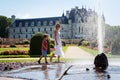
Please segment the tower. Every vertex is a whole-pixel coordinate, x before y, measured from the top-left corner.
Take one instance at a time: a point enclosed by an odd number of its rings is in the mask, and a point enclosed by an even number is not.
[[[12,15],[11,18],[12,19],[12,23],[14,23],[15,19],[15,15]]]
[[[69,20],[69,13],[70,15],[69,11],[66,11],[66,16]]]

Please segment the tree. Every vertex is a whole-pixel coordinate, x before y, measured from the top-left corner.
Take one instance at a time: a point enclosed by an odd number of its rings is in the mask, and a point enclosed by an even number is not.
[[[106,25],[106,32],[105,30],[106,34],[105,32],[106,36],[105,34],[106,38],[105,36],[106,47],[107,45],[110,49],[111,48],[112,55],[113,54],[120,54],[120,26],[114,26]]]
[[[8,27],[11,23],[11,19],[6,17],[7,16],[0,16],[0,37],[5,38],[9,37],[8,36],[8,31],[9,27]]]

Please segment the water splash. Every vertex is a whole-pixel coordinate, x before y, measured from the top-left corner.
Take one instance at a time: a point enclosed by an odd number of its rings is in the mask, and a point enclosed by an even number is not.
[[[96,29],[98,29],[97,33],[98,31],[97,36],[98,46],[99,54],[103,52],[103,33],[102,20],[102,11],[101,4],[101,0],[97,0],[97,4],[98,18],[98,28]]]

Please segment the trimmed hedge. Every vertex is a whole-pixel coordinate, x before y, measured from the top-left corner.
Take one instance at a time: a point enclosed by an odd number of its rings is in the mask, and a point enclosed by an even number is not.
[[[0,40],[0,44],[2,44],[2,40]]]
[[[43,37],[44,36],[43,33],[39,33],[41,32],[37,33],[34,35],[33,36],[30,41],[30,51],[29,49],[30,56],[34,57],[39,56],[42,54],[41,49]],[[47,53],[50,54],[50,40],[48,38],[48,49]]]
[[[24,40],[23,41],[24,46],[25,44],[29,44],[30,43],[29,40],[26,39]]]
[[[15,48],[16,48],[16,45],[15,44],[11,44],[10,47]]]

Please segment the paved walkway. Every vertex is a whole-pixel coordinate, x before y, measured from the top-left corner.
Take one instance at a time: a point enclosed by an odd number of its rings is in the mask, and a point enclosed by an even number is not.
[[[81,49],[77,46],[69,46],[67,50],[66,49],[65,57],[68,58],[82,59],[84,58],[85,59],[89,58],[87,59],[91,58],[95,57],[91,54]]]

